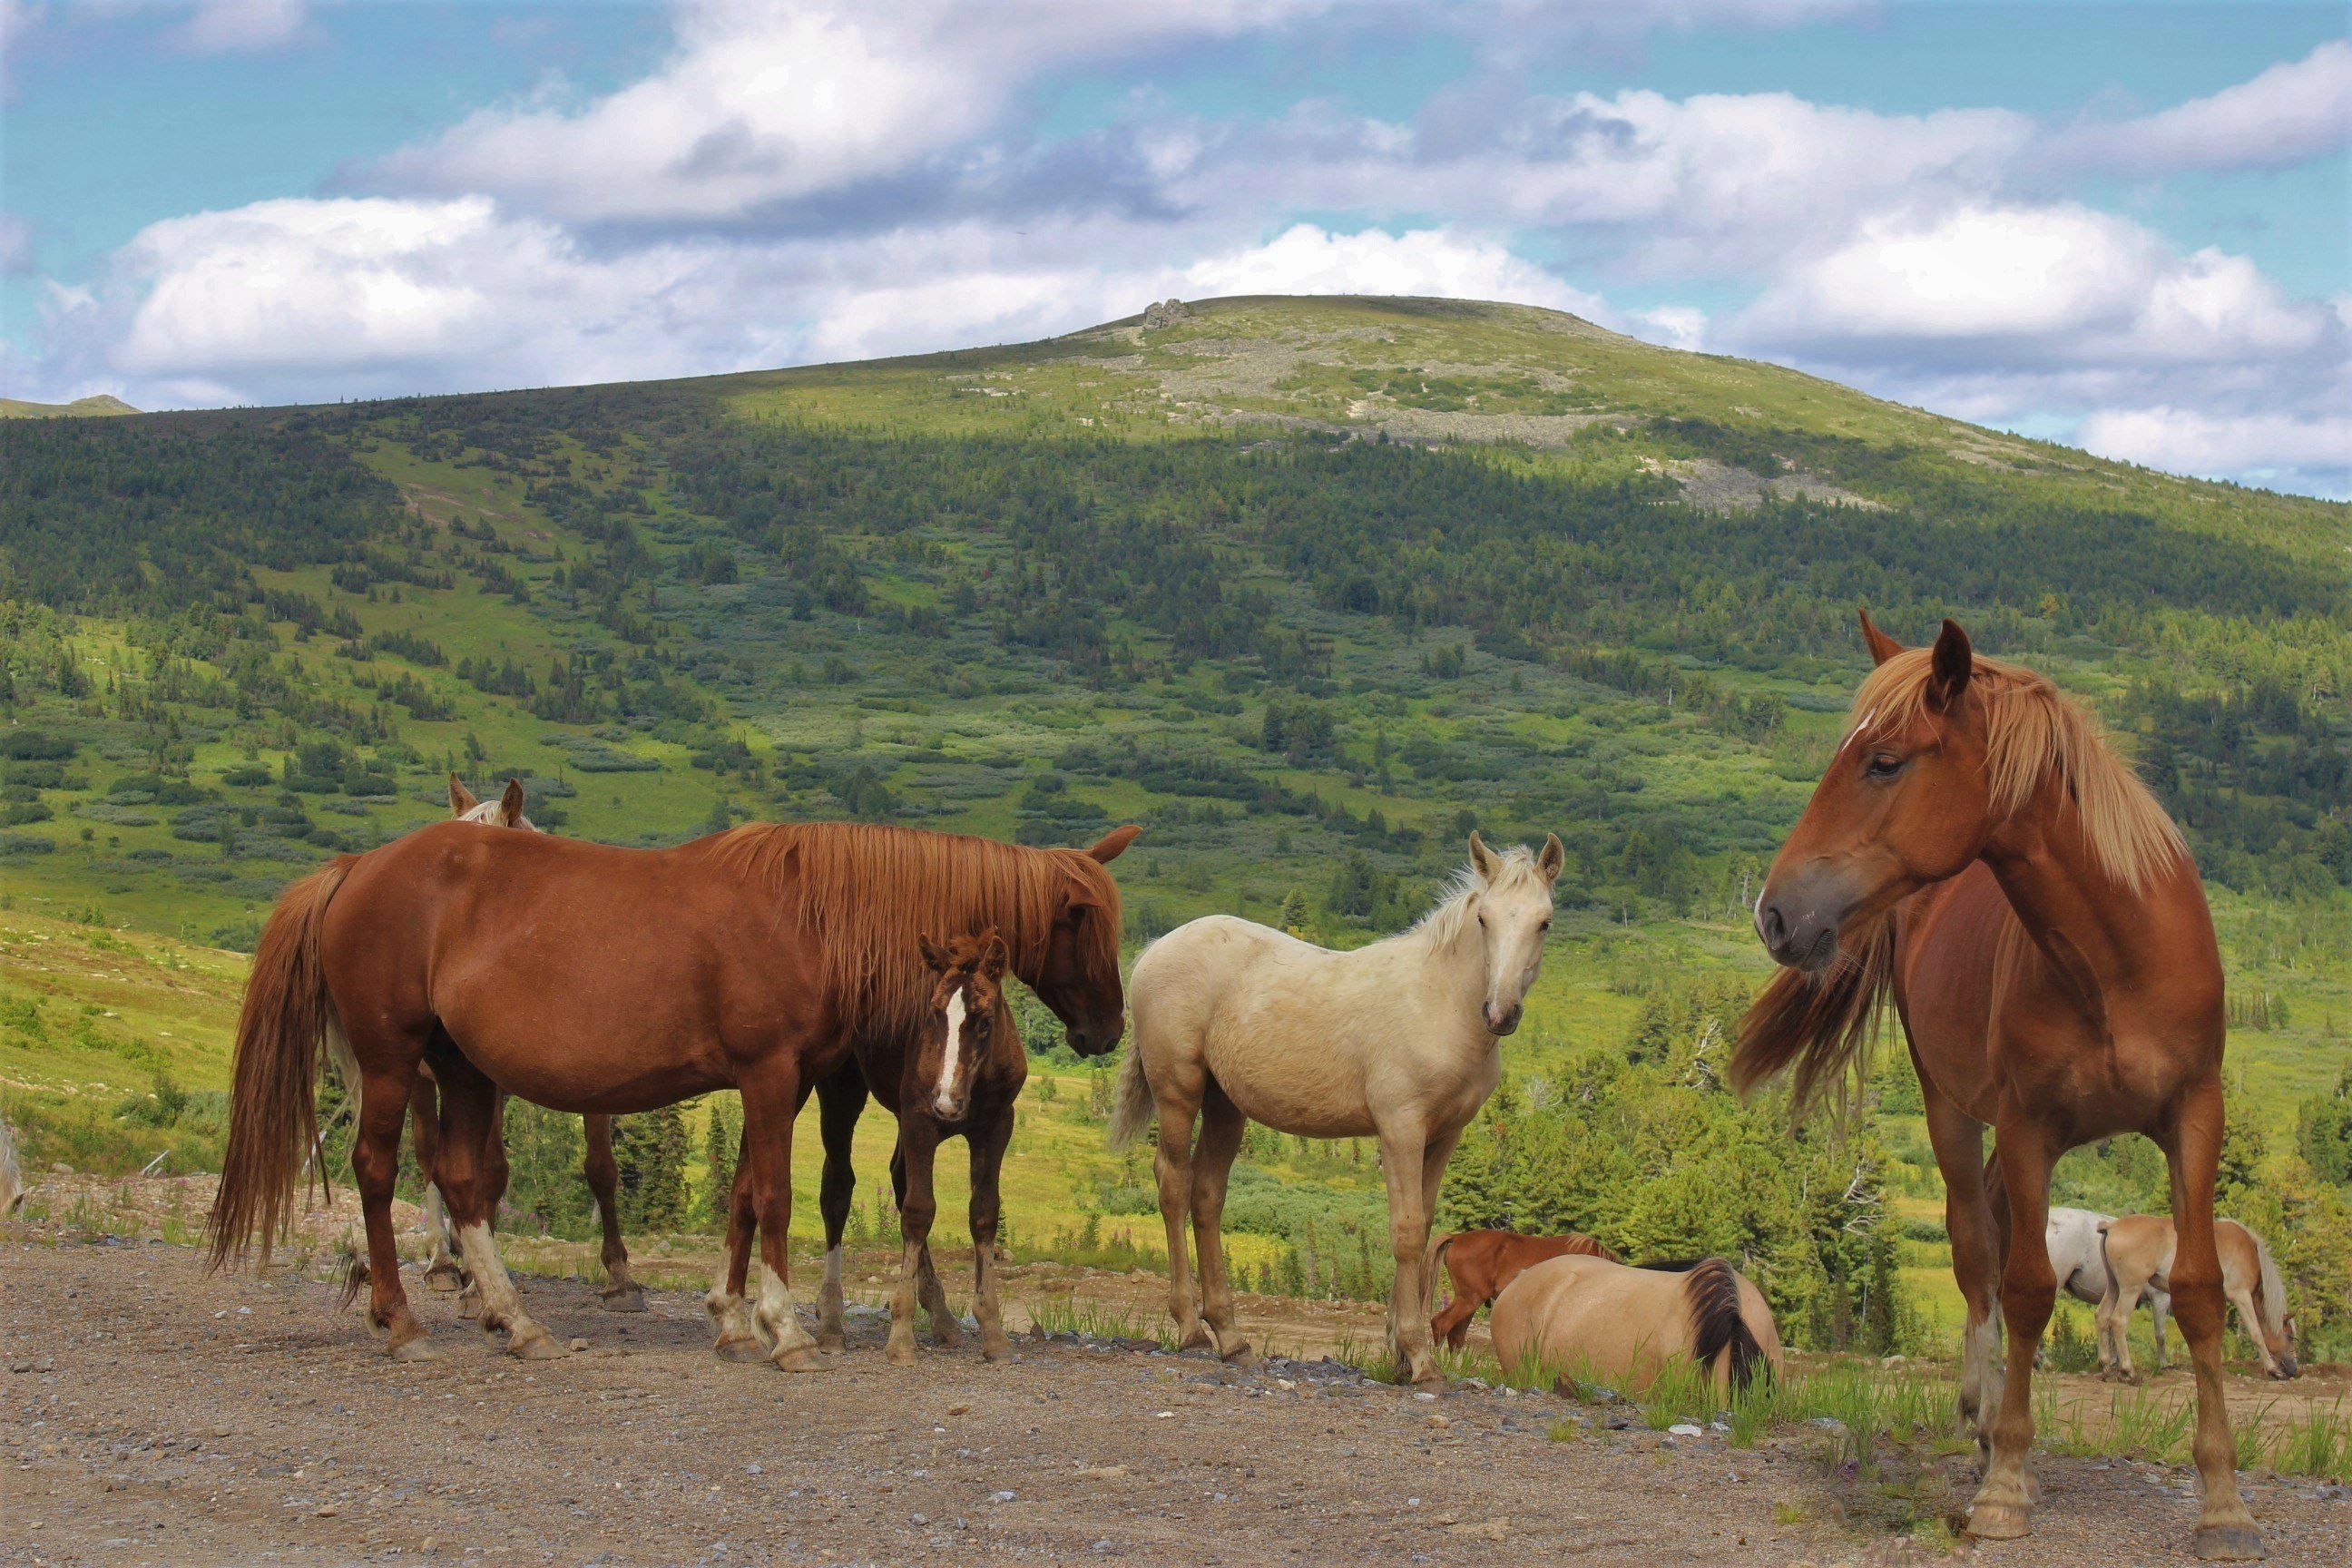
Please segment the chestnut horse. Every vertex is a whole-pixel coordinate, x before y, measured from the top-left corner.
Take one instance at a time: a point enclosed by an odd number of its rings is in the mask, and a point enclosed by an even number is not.
[[[613,1148],[613,1118],[593,1113],[583,1118],[584,1142],[583,1173],[598,1210],[603,1235],[601,1258],[607,1279],[599,1297],[605,1311],[630,1313],[645,1311],[645,1294],[631,1275],[617,1210],[618,1169]],[[481,1296],[454,1256],[455,1237],[439,1189],[428,1181],[423,1214],[430,1247],[425,1279],[436,1290],[464,1289],[459,1308],[461,1317],[478,1314]],[[448,780],[448,799],[454,819],[538,832],[526,815],[524,791],[519,780],[510,778],[499,799],[480,801],[453,772]],[[437,1157],[439,1094],[429,1071],[421,1065],[410,1104],[410,1122],[420,1171],[431,1172]],[[500,1097],[492,1133],[503,1150],[504,1096]],[[502,1185],[487,1196],[493,1217],[504,1194]]]
[[[1458,1351],[1465,1346],[1471,1322],[1479,1308],[1490,1306],[1504,1289],[1528,1267],[1559,1256],[1583,1255],[1621,1262],[1620,1256],[1592,1237],[1576,1233],[1559,1237],[1538,1237],[1486,1228],[1433,1238],[1425,1255],[1422,1273],[1423,1300],[1433,1301],[1436,1274],[1443,1268],[1451,1282],[1451,1300],[1431,1319],[1432,1337]]]
[[[1133,835],[1122,829],[1091,851],[1021,849],[976,838],[860,824],[751,825],[674,848],[643,851],[445,822],[330,866],[289,888],[264,930],[239,1024],[228,1149],[210,1225],[215,1267],[259,1241],[265,1261],[316,1132],[312,1089],[320,1045],[335,1049],[360,1097],[353,1159],[370,1249],[370,1316],[396,1358],[432,1353],[400,1283],[389,1211],[401,1125],[419,1061],[430,1062],[443,1101],[436,1171],[471,1273],[484,1286],[484,1327],[505,1327],[519,1355],[558,1354],[545,1330],[523,1313],[498,1255],[485,1202],[504,1156],[490,1134],[499,1089],[558,1110],[611,1114],[648,1110],[720,1087],[738,1088],[744,1104],[749,1200],[760,1223],[766,1268],[757,1315],[786,1371],[824,1365],[793,1310],[788,1274],[792,1121],[809,1086],[839,1066],[861,1034],[912,1034],[931,993],[917,944],[923,930],[1004,929],[1017,971],[1087,1049],[1106,1049],[1123,1032],[1118,896],[1104,865]],[[713,1308],[724,1328],[743,1314],[740,1296]]]
[[[2221,1376],[2222,1289],[2214,1233],[2215,1179],[2222,1130],[2223,977],[2214,931],[2198,874],[2179,830],[2086,714],[2035,672],[1975,655],[1962,628],[1947,619],[1933,649],[1904,649],[1863,616],[1863,631],[1876,662],[1826,773],[1771,868],[1757,903],[1756,930],[1782,968],[1744,1019],[1729,1077],[1743,1090],[1791,1066],[1801,1111],[1864,1070],[1883,998],[1891,994],[1907,1039],[1943,1183],[1955,1273],[1968,1309],[1959,1405],[1990,1451],[1968,1527],[1982,1538],[2018,1538],[2030,1530],[2032,1361],[2057,1289],[2044,1237],[2051,1166],[2066,1149],[2129,1131],[2146,1134],[2166,1152],[2180,1238],[2169,1287],[2195,1367],[2199,1415],[2193,1450],[2204,1489],[2194,1549],[2209,1560],[2258,1557],[2260,1537],[2240,1495]],[[1989,1180],[1981,1132],[1993,1128],[1998,1170]],[[1996,1361],[2003,1319],[2009,1332],[2006,1374]]]

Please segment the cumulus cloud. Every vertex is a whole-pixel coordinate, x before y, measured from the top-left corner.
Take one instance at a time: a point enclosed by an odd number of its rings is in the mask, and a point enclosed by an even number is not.
[[[1433,228],[1344,234],[1299,224],[1264,242],[1235,240],[1171,260],[1157,226],[1066,222],[1018,236],[974,222],[887,233],[845,243],[824,237],[753,241],[715,237],[598,250],[544,216],[509,212],[485,196],[273,201],[152,225],[125,248],[99,289],[52,299],[53,390],[105,385],[143,406],[283,400],[654,377],[893,353],[1050,335],[1131,313],[1151,298],[1245,292],[1402,293],[1524,300],[1600,316],[1606,307],[1489,239]]]
[[[2352,147],[2352,43],[2335,38],[2300,60],[2273,66],[2246,82],[2142,118],[2114,124],[2080,126],[2053,139],[2056,156],[2082,164],[2140,175],[2189,170],[2263,169],[2285,167]]]
[[[2077,435],[2084,447],[2096,454],[2177,472],[2305,479],[2314,487],[2342,496],[2352,489],[2352,416],[2335,414],[2306,416],[2275,412],[2221,415],[2201,410],[2161,406],[2097,411],[2084,421]]]

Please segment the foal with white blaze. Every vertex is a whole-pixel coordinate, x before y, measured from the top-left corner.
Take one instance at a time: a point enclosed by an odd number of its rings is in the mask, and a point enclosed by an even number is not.
[[[1156,941],[1137,961],[1128,990],[1135,1034],[1109,1128],[1113,1148],[1132,1142],[1156,1107],[1160,1137],[1155,1165],[1171,1260],[1171,1309],[1187,1346],[1213,1343],[1229,1360],[1250,1353],[1234,1325],[1220,1228],[1228,1177],[1248,1119],[1293,1134],[1328,1138],[1377,1136],[1388,1187],[1394,1269],[1389,1337],[1400,1370],[1416,1383],[1438,1379],[1420,1267],[1444,1166],[1462,1132],[1500,1079],[1499,1037],[1514,1031],[1541,963],[1564,848],[1549,835],[1539,858],[1518,847],[1497,856],[1473,832],[1470,861],[1440,904],[1410,931],[1351,952],[1329,951],[1248,921],[1219,916],[1195,921]],[[1201,1294],[1196,1300],[1183,1232],[1188,1211],[1200,1250]]]

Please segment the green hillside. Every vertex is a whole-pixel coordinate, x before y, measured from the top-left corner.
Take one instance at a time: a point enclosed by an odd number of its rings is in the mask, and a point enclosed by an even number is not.
[[[1230,910],[1345,944],[1410,921],[1460,856],[1465,831],[1570,845],[1555,952],[1507,1058],[1542,1116],[1601,1051],[1641,1076],[1610,1095],[1685,1094],[1730,1158],[1759,1133],[1706,1087],[1717,1018],[1764,969],[1743,905],[1821,767],[1863,663],[1853,606],[1914,640],[1955,614],[1987,650],[2043,667],[2107,715],[2196,841],[2224,930],[2250,1132],[2283,1161],[2338,1106],[2352,1011],[2352,621],[2347,507],[2172,478],[1943,419],[1773,366],[1660,350],[1546,310],[1425,300],[1216,300],[1032,345],[702,380],[341,405],[0,425],[0,899],[47,932],[126,928],[201,948],[247,948],[278,887],[335,848],[363,848],[441,815],[445,776],[524,777],[543,826],[622,843],[669,843],[751,816],[860,816],[1047,843],[1084,842],[1125,819],[1148,828],[1120,868],[1135,942],[1199,913]],[[0,973],[0,1075],[17,1117],[105,1116],[162,1061],[199,1091],[222,1083],[224,1013],[130,1008],[94,992],[88,963]],[[1907,1265],[1933,1263],[1935,1180],[1897,1067],[1890,1076],[1866,1189],[1915,1223]],[[1070,1216],[1142,1212],[1111,1165],[1056,1152]],[[2155,1189],[2122,1149],[2071,1165],[2079,1192],[2118,1204]],[[1869,1263],[1824,1247],[1818,1268],[1858,1281]],[[1334,1194],[1365,1188],[1369,1171],[1331,1169]]]
[[[0,398],[0,418],[92,417],[136,414],[140,411],[120,399],[109,395],[98,395],[62,404],[47,404],[11,398]]]

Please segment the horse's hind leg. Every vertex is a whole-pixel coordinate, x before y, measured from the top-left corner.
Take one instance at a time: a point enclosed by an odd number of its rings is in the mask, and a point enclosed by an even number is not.
[[[459,1247],[472,1282],[481,1294],[481,1324],[485,1331],[506,1331],[509,1352],[525,1360],[555,1359],[564,1354],[545,1328],[525,1312],[499,1252],[491,1221],[497,1195],[506,1180],[503,1151],[496,1140],[500,1100],[496,1086],[454,1049],[436,1051],[436,1067],[442,1090],[443,1132],[436,1177],[457,1225]]]
[[[2223,1123],[2222,1096],[2218,1078],[2209,1078],[2183,1093],[2176,1106],[2176,1120],[2163,1142],[2169,1166],[2177,1247],[2168,1283],[2174,1309],[2189,1348],[2198,1393],[2197,1428],[2191,1449],[2202,1483],[2202,1509],[2192,1542],[2198,1556],[2210,1560],[2250,1560],[2263,1555],[2259,1532],[2239,1493],[2236,1474],[2236,1446],[2229,1426],[2221,1356],[2224,1317],[2222,1281],[2215,1236],[2213,1205]]]
[[[1188,1258],[1185,1226],[1192,1205],[1192,1177],[1191,1153],[1198,1099],[1180,1100],[1164,1097],[1178,1075],[1171,1071],[1160,1074],[1150,1082],[1158,1099],[1159,1142],[1154,1159],[1160,1210],[1167,1234],[1170,1278],[1170,1312],[1175,1322],[1180,1349],[1204,1348],[1214,1342],[1202,1321]],[[1196,1082],[1202,1077],[1194,1069]]]
[[[1191,1212],[1198,1255],[1203,1314],[1223,1360],[1244,1361],[1254,1353],[1235,1325],[1222,1237],[1222,1215],[1232,1166],[1243,1142],[1247,1120],[1226,1094],[1213,1080],[1202,1102],[1200,1136],[1192,1152]]]
[[[585,1149],[583,1173],[596,1203],[603,1236],[601,1257],[607,1280],[600,1294],[602,1307],[606,1311],[633,1313],[646,1310],[644,1291],[630,1271],[628,1254],[619,1221],[617,1200],[618,1171],[612,1141],[613,1118],[608,1115],[589,1114],[583,1117]]]
[[[914,1278],[922,1306],[929,1317],[935,1342],[944,1349],[960,1348],[963,1342],[962,1326],[948,1297],[929,1243],[929,1226],[917,1251],[917,1266]],[[908,1155],[903,1130],[890,1165],[895,1198],[903,1215],[908,1200]],[[931,1135],[935,1174],[936,1146],[940,1136],[935,1127]]]
[[[2169,1297],[2163,1291],[2151,1289],[2145,1293],[2151,1317],[2154,1338],[2153,1371],[2159,1373],[2167,1370],[2168,1364],[2168,1334],[2170,1314]]]
[[[409,1304],[401,1279],[390,1206],[398,1174],[400,1133],[415,1076],[413,1054],[396,1072],[362,1074],[361,1103],[352,1156],[355,1182],[360,1194],[369,1254],[370,1300],[367,1314],[371,1325],[387,1332],[387,1353],[398,1360],[425,1360],[436,1355]]]
[[[438,1131],[438,1093],[433,1079],[419,1071],[409,1094],[408,1113],[415,1157],[426,1184],[422,1222],[427,1237],[428,1259],[423,1279],[429,1289],[443,1292],[457,1291],[464,1283],[463,1271],[454,1256],[453,1238],[443,1197],[430,1176],[437,1162]]]
[[[856,1191],[856,1175],[852,1160],[855,1130],[867,1099],[867,1085],[854,1058],[817,1086],[824,1158],[820,1192],[820,1209],[825,1237],[824,1275],[819,1295],[817,1341],[820,1350],[833,1352],[845,1348],[843,1279],[843,1238]]]
[[[724,1360],[743,1362],[765,1359],[767,1352],[745,1300],[751,1249],[757,1228],[748,1128],[739,1145],[736,1173],[730,1195],[726,1275],[706,1295],[704,1306],[716,1329],[715,1353]]]
[[[1014,1108],[1007,1103],[992,1123],[966,1134],[971,1154],[970,1223],[974,1249],[975,1277],[975,1315],[980,1328],[982,1359],[991,1362],[1007,1359],[1012,1347],[1003,1329],[997,1276],[997,1240],[1002,1215],[1001,1175],[1003,1159],[1013,1128]]]
[[[2025,1468],[2033,1431],[2031,1394],[2032,1360],[2054,1305],[2056,1283],[2046,1249],[2048,1174],[2054,1157],[2046,1135],[2037,1124],[2015,1121],[2000,1126],[1997,1138],[2008,1211],[2009,1237],[2001,1279],[2001,1310],[2008,1334],[2006,1377],[1991,1427],[1992,1457],[1969,1515],[1969,1531],[1983,1539],[2015,1539],[2028,1533],[2033,1498]]]

